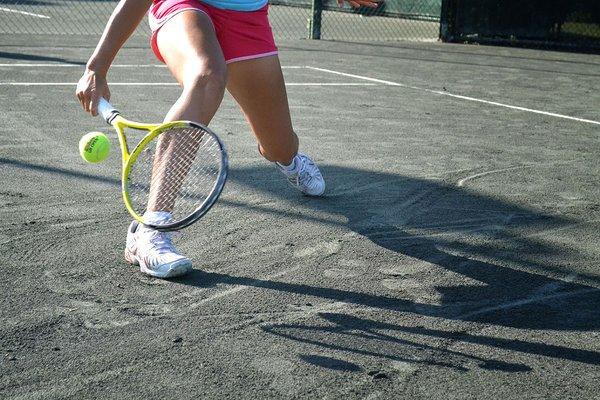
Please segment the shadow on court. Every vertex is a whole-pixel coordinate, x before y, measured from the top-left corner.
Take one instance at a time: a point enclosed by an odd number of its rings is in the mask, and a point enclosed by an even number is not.
[[[600,365],[599,352],[576,349],[558,345],[545,344],[513,339],[507,339],[483,335],[416,327],[403,326],[339,313],[319,313],[318,317],[329,324],[325,326],[297,324],[280,324],[262,327],[263,331],[288,339],[317,346],[327,350],[340,351],[397,361],[412,363],[421,363],[454,369],[460,371],[468,370],[463,365],[466,358],[484,369],[508,372],[528,372],[532,368],[522,363],[502,361],[491,358],[470,355],[468,353],[425,344],[420,340],[414,342],[403,337],[416,336],[435,338],[444,341],[452,341],[534,355],[573,361],[594,365]],[[415,360],[414,353],[425,352],[436,354],[433,359]],[[378,350],[368,350],[371,342],[379,342]]]
[[[5,5],[27,5],[31,6],[36,5],[52,5],[52,3],[50,2],[45,1],[29,0],[3,0],[2,4]]]
[[[310,216],[306,219],[346,228],[378,246],[398,254],[420,260],[481,284],[433,285],[441,297],[436,305],[378,293],[377,288],[366,287],[360,291],[238,276],[216,272],[208,273],[196,270],[189,276],[176,282],[199,287],[209,287],[221,284],[246,286],[317,297],[382,310],[523,329],[589,331],[600,328],[597,311],[600,307],[600,292],[596,287],[549,277],[570,275],[574,273],[547,260],[564,257],[577,258],[576,250],[555,247],[540,237],[543,231],[551,238],[552,233],[582,222],[549,215],[440,182],[339,166],[322,166],[330,186],[327,197],[319,199],[301,197],[293,190],[283,185],[277,171],[267,165],[254,168],[233,168],[230,172],[230,181],[319,212],[314,214],[342,215],[349,221],[345,224]],[[368,350],[370,341],[389,345],[421,348],[428,347],[381,331],[396,332],[457,341],[524,353],[600,365],[600,353],[561,346],[418,327],[409,327],[332,312],[316,312],[327,325],[323,327],[299,324],[286,324],[263,326],[265,332],[292,340],[332,349],[400,361],[415,362],[396,353]],[[428,360],[427,363],[460,370],[464,367],[451,359],[458,357],[471,359],[483,368],[519,373],[530,369],[526,365],[482,358],[443,348],[424,348],[442,355],[442,360]],[[49,167],[3,158],[0,163],[14,167],[119,187],[121,181],[61,168]],[[223,198],[222,204],[294,220],[298,215]],[[342,369],[354,368],[334,361],[308,357],[315,365],[323,364]],[[582,279],[593,284],[600,283],[596,276],[581,274]],[[365,344],[356,346],[357,338]],[[400,280],[402,265],[398,265]]]
[[[0,51],[0,59],[9,59],[31,61],[39,61],[56,62],[77,65],[85,66],[86,63],[81,61],[73,61],[58,57],[44,56],[29,54]]]
[[[328,190],[329,195],[322,199],[299,198],[303,205],[322,212],[344,215],[348,220],[347,228],[386,249],[442,267],[447,270],[482,283],[480,286],[441,286],[436,289],[442,293],[442,306],[418,305],[418,312],[427,315],[532,329],[592,330],[599,327],[597,318],[592,318],[600,303],[600,290],[594,287],[551,278],[544,274],[567,275],[573,272],[553,264],[539,260],[540,256],[577,256],[572,249],[555,248],[536,236],[541,231],[559,230],[580,222],[544,214],[472,192],[467,189],[444,185],[438,182],[404,177],[396,175],[335,166],[324,166],[324,172],[328,180],[335,187]],[[414,309],[414,304],[399,299],[319,288],[312,289],[299,285],[296,291],[355,303],[395,310]],[[230,179],[248,187],[260,177],[275,173],[267,167],[252,169],[233,169]],[[260,186],[254,185],[253,189],[267,191],[270,196],[284,198],[290,202],[298,201],[297,193],[282,188],[278,178],[268,181],[260,180]],[[280,213],[261,207],[236,203],[239,207],[246,207],[262,213]],[[600,284],[598,277],[582,274],[582,278]],[[207,276],[203,276],[201,285],[205,285]],[[510,269],[506,264],[517,266]]]
[[[465,189],[430,181],[383,173],[326,165],[323,172],[334,187],[324,199],[301,199],[302,205],[318,211],[346,216],[348,228],[383,248],[436,265],[444,269],[479,282],[484,285],[436,286],[437,291],[441,293],[441,305],[431,305],[374,293],[362,292],[196,271],[180,283],[202,287],[224,284],[250,286],[317,297],[384,310],[408,312],[452,320],[461,320],[522,329],[592,331],[600,326],[595,312],[600,306],[600,292],[596,287],[554,279],[543,274],[566,275],[571,272],[538,258],[551,259],[555,256],[578,256],[574,251],[554,247],[536,237],[537,232],[559,230],[578,222],[549,215],[480,195]],[[600,365],[600,353],[562,346],[458,332],[404,326],[337,313],[321,312],[317,314],[328,325],[280,324],[261,327],[265,332],[292,340],[321,347],[325,350],[337,350],[398,361],[415,363],[409,350],[387,351],[368,350],[371,342],[434,352],[444,361],[427,360],[427,363],[464,371],[461,360],[469,359],[485,369],[509,372],[523,372],[531,369],[527,365],[478,357],[396,337],[392,333],[425,336],[442,340],[450,340],[535,355]],[[260,181],[260,186],[252,184],[273,171],[264,167],[232,170],[231,179],[292,203],[298,200],[297,194],[289,190],[283,190],[278,179]],[[239,205],[263,213],[272,212],[262,208]],[[587,281],[600,283],[595,276],[584,276]],[[339,367],[331,360],[331,370]],[[405,351],[406,357],[398,356]]]
[[[323,312],[316,315],[330,324],[326,327],[298,324],[280,324],[261,327],[265,332],[296,341],[323,347],[324,349],[344,351],[398,361],[415,362],[406,350],[407,358],[398,357],[390,348],[384,352],[365,351],[368,345],[356,346],[356,341],[375,341],[405,346],[420,350],[424,349],[447,356],[470,358],[480,363],[482,367],[509,372],[521,372],[530,369],[523,365],[469,356],[467,354],[394,337],[393,334],[382,334],[381,330],[456,341],[534,355],[562,359],[596,365],[600,365],[600,352],[583,350],[562,346],[449,331],[405,326],[366,319],[344,314]],[[218,273],[208,273],[195,270],[191,275],[177,281],[184,284],[205,287],[221,284],[248,286],[317,297],[392,311],[413,312],[417,314],[452,319],[457,316],[445,315],[443,311],[396,298],[314,286],[234,276]],[[547,315],[538,315],[534,309],[514,307],[514,312],[522,318],[526,316],[532,319],[544,319],[547,328],[541,328],[542,323],[536,323],[537,329],[595,330],[598,325],[592,316],[585,323],[574,326],[552,319]],[[583,305],[588,308],[598,307],[599,300],[598,294],[582,295],[571,301],[568,307],[564,307],[563,312],[577,314]],[[450,368],[465,369],[457,364],[443,363],[427,360],[427,363]],[[497,322],[491,317],[471,319],[492,324],[502,324],[502,320]],[[571,290],[581,290],[582,285],[573,285]],[[415,311],[414,305],[419,306],[419,311]]]

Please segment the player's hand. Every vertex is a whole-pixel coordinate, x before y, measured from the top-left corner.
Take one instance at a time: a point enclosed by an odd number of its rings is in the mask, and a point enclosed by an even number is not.
[[[375,8],[384,0],[345,0],[354,8],[358,8],[363,6],[366,7]],[[344,3],[344,0],[337,0],[340,7],[342,7]]]
[[[96,72],[87,68],[77,85],[76,95],[84,110],[94,116],[98,114],[97,108],[98,108],[99,99],[103,96],[106,100],[110,100],[110,93],[105,75]]]

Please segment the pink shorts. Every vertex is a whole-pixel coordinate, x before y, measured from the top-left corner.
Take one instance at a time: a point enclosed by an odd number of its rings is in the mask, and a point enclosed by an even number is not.
[[[153,52],[160,61],[164,63],[157,44],[157,34],[159,30],[167,21],[178,13],[187,10],[193,10],[205,13],[211,19],[219,43],[227,63],[263,57],[278,54],[268,17],[268,4],[255,11],[248,12],[220,9],[204,3],[199,0],[154,0],[149,17],[152,31],[151,44]]]

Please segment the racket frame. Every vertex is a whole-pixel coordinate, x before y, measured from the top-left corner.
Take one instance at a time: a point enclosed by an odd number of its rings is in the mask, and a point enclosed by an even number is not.
[[[122,157],[122,172],[121,176],[123,201],[127,210],[134,219],[148,227],[161,231],[175,231],[189,226],[205,215],[218,199],[226,182],[228,173],[228,155],[220,138],[210,129],[200,124],[190,121],[176,121],[159,124],[148,124],[129,120],[121,116],[120,112],[113,107],[106,99],[100,98],[98,110],[103,119],[116,130]],[[162,225],[157,225],[146,223],[133,207],[129,194],[129,174],[133,165],[146,146],[159,135],[173,128],[194,128],[203,130],[212,136],[218,144],[222,155],[219,175],[212,187],[210,193],[200,206],[191,214],[179,221]],[[125,128],[148,132],[130,153],[125,132]]]

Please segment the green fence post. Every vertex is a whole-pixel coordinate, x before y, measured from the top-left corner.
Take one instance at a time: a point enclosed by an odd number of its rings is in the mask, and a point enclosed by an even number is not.
[[[309,22],[309,39],[319,40],[321,37],[322,10],[323,8],[322,0],[311,0],[311,18]]]

